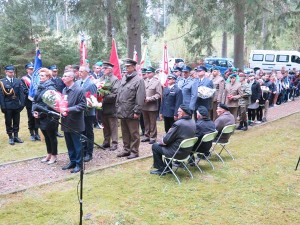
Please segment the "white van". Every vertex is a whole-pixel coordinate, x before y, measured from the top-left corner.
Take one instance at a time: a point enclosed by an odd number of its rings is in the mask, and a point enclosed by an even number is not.
[[[252,50],[250,54],[249,61],[249,67],[255,71],[259,69],[262,69],[267,71],[276,70],[281,70],[283,66],[287,70],[291,70],[295,67],[298,72],[300,69],[300,52],[298,51],[286,51],[266,50]]]

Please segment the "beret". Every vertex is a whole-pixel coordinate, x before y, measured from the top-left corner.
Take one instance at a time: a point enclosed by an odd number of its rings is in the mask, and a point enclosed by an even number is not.
[[[217,106],[219,107],[228,111],[229,111],[229,109],[227,105],[222,103],[221,103]]]
[[[199,113],[200,114],[205,117],[208,117],[209,116],[207,108],[203,106],[199,106],[197,110]]]
[[[186,104],[181,104],[179,108],[181,108],[186,114],[191,115],[192,115],[192,113],[188,106],[184,105]]]

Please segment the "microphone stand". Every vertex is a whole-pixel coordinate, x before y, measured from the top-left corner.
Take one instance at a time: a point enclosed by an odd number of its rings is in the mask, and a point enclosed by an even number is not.
[[[300,155],[298,161],[299,162],[297,162],[295,170],[296,171],[300,162]]]
[[[63,127],[64,127],[76,134],[80,136],[80,140],[82,145],[81,148],[81,153],[80,178],[80,195],[79,199],[80,209],[80,223],[78,224],[82,225],[83,209],[83,183],[84,165],[83,158],[84,152],[83,148],[84,148],[83,144],[84,142],[88,142],[92,143],[98,147],[102,149],[104,149],[103,147],[96,143],[91,140],[81,133],[71,128],[67,125],[61,123],[58,119],[54,117],[54,115],[48,113],[48,115],[51,119],[51,121],[53,121],[59,124]]]

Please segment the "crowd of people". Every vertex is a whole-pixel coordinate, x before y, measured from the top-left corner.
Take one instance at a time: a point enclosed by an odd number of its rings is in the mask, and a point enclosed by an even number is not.
[[[120,122],[123,144],[122,150],[116,157],[138,158],[140,142],[146,142],[152,145],[155,171],[151,174],[161,174],[163,165],[161,155],[170,153],[169,149],[176,149],[180,143],[182,139],[195,135],[200,137],[214,129],[221,131],[225,124],[239,123],[237,129],[246,131],[248,126],[267,121],[269,107],[274,107],[299,96],[299,70],[286,71],[283,67],[281,71],[273,71],[269,73],[259,70],[254,73],[246,74],[241,71],[230,69],[223,74],[215,66],[209,72],[202,64],[193,69],[187,65],[175,64],[167,78],[166,83],[162,84],[159,78],[159,71],[152,67],[137,69],[137,62],[131,59],[126,59],[120,80],[113,73],[113,64],[109,62],[98,62],[94,64],[92,70],[87,66],[69,65],[65,67],[62,77],[58,76],[58,68],[54,65],[39,70],[40,82],[33,100],[28,98],[33,72],[33,63],[25,64],[26,75],[19,79],[14,76],[14,65],[5,66],[5,76],[0,83],[1,88],[0,97],[1,110],[4,114],[8,143],[12,145],[24,142],[19,136],[20,113],[25,106],[27,112],[30,141],[40,141],[39,128],[45,139],[47,154],[42,163],[52,164],[57,162],[57,137],[64,136],[69,156],[70,162],[61,169],[66,170],[71,169],[72,174],[80,171],[82,160],[88,162],[93,159],[94,139],[94,128],[103,128],[103,142],[100,147],[106,150],[114,151],[118,149],[118,127]],[[58,91],[68,103],[68,107],[58,108],[52,107],[46,104],[43,97],[48,90]],[[157,119],[163,120],[166,134],[161,142],[157,140]],[[101,109],[95,108],[87,99],[87,95],[98,95],[102,105]],[[109,83],[108,92],[100,93],[97,86],[98,82]],[[209,155],[209,142],[207,146],[202,146],[197,150]],[[60,116],[63,135],[58,131]],[[82,148],[84,153],[83,160],[81,156]],[[86,139],[81,140],[83,134]],[[225,122],[222,118],[228,118]]]

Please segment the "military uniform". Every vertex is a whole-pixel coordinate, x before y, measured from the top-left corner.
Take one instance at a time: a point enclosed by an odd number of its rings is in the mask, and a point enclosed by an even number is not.
[[[30,140],[32,141],[36,141],[36,140],[40,141],[41,140],[39,135],[38,132],[38,128],[36,127],[35,118],[33,117],[32,110],[32,102],[28,97],[28,95],[30,88],[32,76],[28,72],[28,74],[23,76],[21,79],[23,85],[25,102],[24,103],[26,108],[28,121],[28,127],[30,134]],[[33,70],[34,65],[32,64],[34,63],[29,63],[25,65],[25,69],[27,70],[31,69]]]
[[[212,80],[215,91],[216,90],[214,94],[213,99],[212,109],[210,115],[211,113],[211,119],[214,121],[217,117],[217,115],[216,110],[219,103],[223,103],[224,101],[225,82],[225,81],[223,77],[219,75],[220,76],[213,77]]]
[[[146,97],[145,102],[142,109],[143,116],[145,128],[145,138],[141,142],[145,142],[149,141],[150,144],[154,144],[156,140],[157,136],[157,126],[156,122],[159,108],[159,102],[161,98],[162,92],[162,87],[159,81],[153,77],[151,78],[147,78],[145,81]],[[154,73],[155,69],[151,67],[147,68],[147,73]]]
[[[18,136],[20,120],[20,113],[24,107],[24,92],[22,82],[18,79],[11,76],[10,78],[7,74],[14,72],[14,66],[6,66],[5,69],[7,77],[1,79],[0,85],[1,85],[0,97],[1,111],[5,114],[5,119],[6,131],[9,137],[9,144],[13,145],[15,142],[19,143],[23,142]]]

